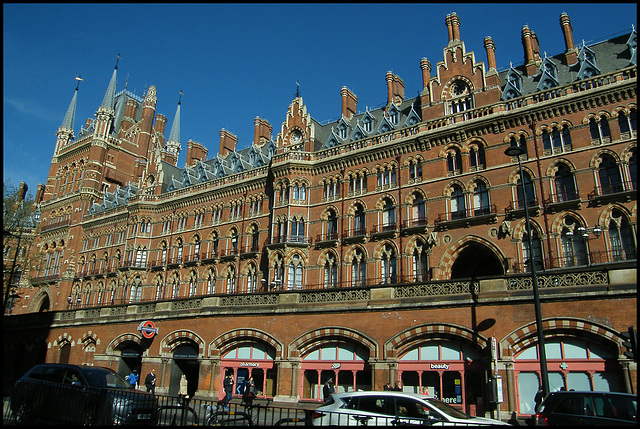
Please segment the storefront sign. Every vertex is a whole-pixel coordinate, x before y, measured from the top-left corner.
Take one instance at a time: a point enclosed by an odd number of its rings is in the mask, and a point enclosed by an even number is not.
[[[449,368],[449,364],[437,364],[431,363],[430,366],[431,369],[443,369],[448,370]]]
[[[158,329],[152,321],[144,321],[138,326],[138,330],[142,335],[144,337],[148,339],[149,339],[153,338],[157,333],[158,335]]]
[[[242,367],[259,367],[259,363],[251,362],[243,362],[239,365]]]

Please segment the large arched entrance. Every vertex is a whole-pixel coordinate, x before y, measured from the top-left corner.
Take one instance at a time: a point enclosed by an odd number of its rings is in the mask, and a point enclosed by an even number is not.
[[[488,276],[495,276],[504,275],[504,268],[502,263],[494,252],[482,243],[472,242],[467,243],[464,247],[458,254],[456,259],[451,269],[451,279]]]

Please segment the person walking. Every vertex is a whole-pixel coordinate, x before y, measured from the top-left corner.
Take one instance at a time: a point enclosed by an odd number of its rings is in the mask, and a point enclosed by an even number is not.
[[[323,394],[324,400],[326,403],[331,396],[335,391],[334,383],[332,378],[329,378],[325,383],[323,387]]]
[[[155,385],[156,381],[155,370],[153,370],[149,373],[148,373],[145,379],[145,385],[147,389],[147,393],[151,392],[149,393],[155,394]]]
[[[234,380],[232,374],[229,373],[225,378],[223,384],[224,389],[225,393],[224,409],[227,410],[229,409],[229,404],[232,398]]]
[[[129,381],[129,383],[132,388],[136,388],[136,386],[139,380],[139,375],[137,374],[137,370],[133,370],[130,375],[125,378]]]
[[[245,385],[245,388],[243,394],[243,402],[247,405],[245,406],[251,407],[253,402],[253,400],[257,394],[257,390],[255,386],[255,382],[251,376]]]

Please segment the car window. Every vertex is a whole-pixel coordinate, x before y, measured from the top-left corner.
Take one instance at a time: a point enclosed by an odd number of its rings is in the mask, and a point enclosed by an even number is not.
[[[421,404],[414,400],[409,398],[396,398],[397,415],[401,417],[422,418],[429,414],[427,408]]]
[[[76,371],[72,369],[68,369],[65,374],[63,382],[64,384],[73,385],[78,385],[78,386],[82,384],[79,375]]]
[[[34,369],[29,375],[30,378],[37,380],[45,381],[49,382],[62,383],[64,374],[66,369],[62,367],[52,367],[42,366]]]
[[[393,404],[393,398],[389,398],[382,396],[364,396],[360,397],[356,396],[351,399],[345,408],[365,412],[393,416],[395,415],[395,410]]]
[[[599,417],[622,420],[635,421],[634,417],[636,414],[635,409],[637,405],[633,405],[629,398],[613,396],[605,396],[601,397],[597,397],[593,398],[595,415]]]
[[[88,367],[83,369],[83,372],[90,386],[99,387],[107,387],[129,389],[130,387],[129,383],[118,374],[114,372],[103,369],[93,368]]]
[[[460,411],[436,399],[429,398],[425,400],[428,404],[445,415],[459,419],[469,419],[473,418],[473,417],[463,413]]]
[[[580,415],[585,415],[585,407],[583,407],[583,398],[576,396],[570,396],[559,399],[560,400],[553,411],[555,413],[561,414]]]

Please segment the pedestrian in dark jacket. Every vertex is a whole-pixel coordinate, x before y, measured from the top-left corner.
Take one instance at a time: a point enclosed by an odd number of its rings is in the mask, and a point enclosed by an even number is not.
[[[148,393],[151,392],[149,393],[155,394],[155,385],[156,381],[155,370],[153,370],[149,373],[148,373],[145,379],[145,384]]]
[[[233,390],[233,386],[234,382],[232,374],[228,374],[225,378],[223,384],[225,395],[224,407],[227,411],[229,408],[229,404],[232,398]]]
[[[335,391],[334,383],[332,378],[329,378],[325,383],[323,388],[323,392],[324,400],[327,401]]]

